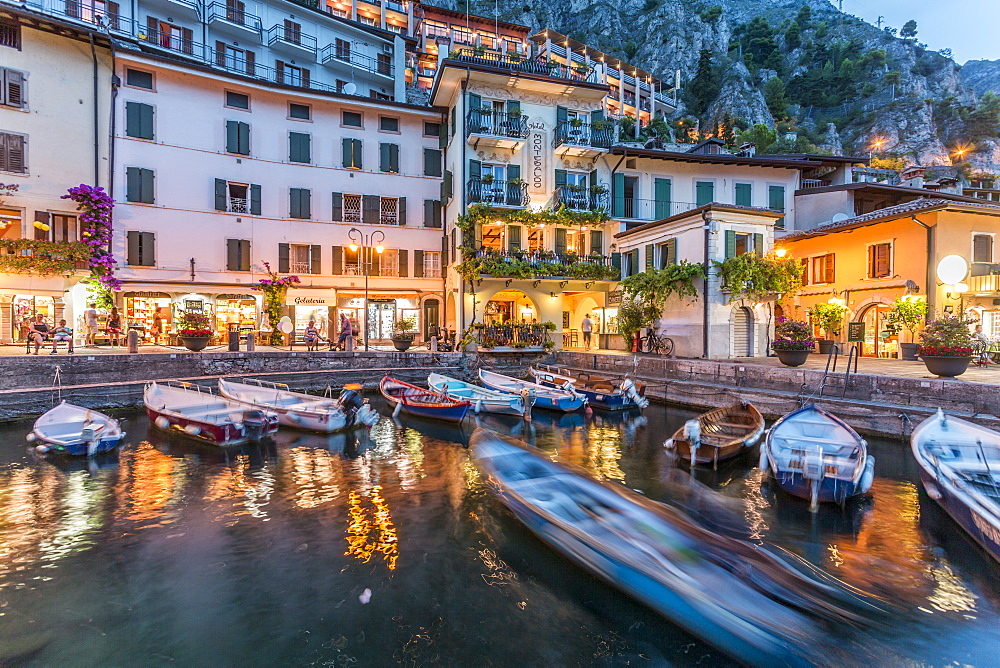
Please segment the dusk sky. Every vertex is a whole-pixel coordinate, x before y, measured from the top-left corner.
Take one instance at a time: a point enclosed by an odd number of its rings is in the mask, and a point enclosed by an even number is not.
[[[918,27],[918,40],[934,50],[952,48],[954,60],[960,64],[973,59],[1000,60],[1000,43],[996,36],[996,29],[1000,22],[1000,2],[975,0],[952,0],[948,2],[935,2],[904,0],[843,0],[843,10],[874,24],[880,15],[884,17],[883,24],[899,29],[908,19],[916,19]]]

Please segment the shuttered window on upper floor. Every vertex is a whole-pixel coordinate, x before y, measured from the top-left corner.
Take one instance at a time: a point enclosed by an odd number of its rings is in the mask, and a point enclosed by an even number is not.
[[[150,140],[154,139],[154,109],[152,105],[131,101],[126,103],[126,135],[130,137]]]
[[[21,174],[27,173],[27,135],[0,131],[0,172],[7,172]]]
[[[14,108],[23,109],[27,107],[27,97],[26,74],[21,71],[8,68],[0,68],[0,104]]]

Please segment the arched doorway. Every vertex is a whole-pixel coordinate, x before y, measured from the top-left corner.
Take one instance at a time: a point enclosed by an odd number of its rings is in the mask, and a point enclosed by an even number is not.
[[[864,308],[858,319],[864,323],[864,341],[862,345],[862,355],[870,357],[891,357],[898,353],[898,339],[897,332],[890,326],[889,315],[892,305],[881,303],[873,303]]]
[[[732,317],[733,339],[733,357],[751,357],[754,355],[753,338],[753,315],[749,308],[741,306],[734,309]]]

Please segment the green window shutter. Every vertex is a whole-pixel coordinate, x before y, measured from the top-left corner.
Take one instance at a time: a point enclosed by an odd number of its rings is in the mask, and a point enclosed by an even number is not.
[[[603,110],[595,110],[590,112],[590,119],[592,124],[598,121],[604,121],[604,114]]]
[[[611,260],[612,266],[618,270],[620,276],[621,268],[622,268],[621,253],[619,252],[615,252],[611,254]]]
[[[603,247],[603,231],[599,230],[590,230],[590,253],[593,255],[603,255],[604,252]]]
[[[362,195],[362,222],[366,224],[379,224],[380,220],[380,197],[376,195]]]
[[[482,108],[482,99],[480,95],[475,93],[469,92],[468,95],[468,111],[478,110]]]
[[[442,271],[445,271],[449,264],[449,249],[447,236],[442,236],[441,247],[441,263]],[[454,241],[454,235],[455,229],[452,232],[452,241]]]
[[[227,239],[227,270],[232,271],[239,271],[239,261],[240,241],[235,239]]]
[[[677,238],[670,238],[665,244],[665,264],[670,265],[677,264]]]
[[[423,152],[424,160],[424,176],[441,177],[442,173],[441,165],[442,159],[442,154],[441,150],[424,148]]]
[[[434,206],[435,200],[424,200],[424,227],[431,228],[436,227],[434,216]]]
[[[400,249],[398,252],[398,273],[399,277],[409,277],[409,263],[408,250],[404,249]]]
[[[306,219],[311,219],[311,189],[300,189],[300,209],[303,215],[302,217]]]
[[[343,194],[338,192],[332,192],[332,204],[331,219],[334,221],[342,221],[343,217]]]
[[[309,219],[311,216],[311,192],[309,189],[297,188],[290,188],[289,193],[289,217],[300,219]]]
[[[279,244],[278,257],[278,273],[288,273],[290,264],[289,261],[289,244],[285,243]]]
[[[701,206],[709,203],[714,200],[714,182],[696,182],[696,206]]]
[[[407,221],[406,200],[405,196],[398,198],[397,211],[397,223],[401,226],[405,226]]]
[[[563,254],[566,252],[567,242],[567,230],[563,228],[556,228],[555,233],[555,252],[558,254]]]
[[[261,186],[257,184],[251,184],[250,189],[250,211],[251,215],[261,215]]]
[[[555,187],[557,188],[566,187],[567,183],[567,170],[555,169]]]
[[[380,171],[385,172],[391,172],[391,152],[390,148],[392,145],[388,143],[380,143]]]
[[[226,180],[215,178],[215,210],[220,211],[227,211],[227,184]]]
[[[752,198],[752,185],[745,183],[737,183],[735,186],[735,204],[739,206],[751,206]]]
[[[310,245],[310,274],[322,274],[321,263],[321,255],[322,247],[319,245]]]
[[[477,160],[469,160],[469,179],[477,179],[481,178],[481,162]]]
[[[127,234],[127,255],[126,260],[128,265],[133,266],[139,266],[140,260],[140,253],[139,249],[141,232],[129,231]]]
[[[147,139],[154,139],[153,116],[154,111],[152,105],[134,102],[126,102],[126,134],[131,137]]]
[[[390,144],[390,171],[394,173],[399,173],[399,144]]]
[[[725,230],[725,258],[731,258],[736,256],[736,232],[732,230]]]
[[[239,153],[239,122],[235,121],[226,121],[226,151],[230,153]]]
[[[423,257],[424,250],[414,250],[414,255],[413,276],[417,278],[421,278],[424,276]]]
[[[594,187],[598,185],[598,172],[596,170],[589,172],[587,183],[588,187]]]
[[[647,244],[645,247],[645,271],[652,271],[655,267],[654,256],[655,250],[655,246],[652,244]]]
[[[139,169],[141,186],[139,202],[153,204],[154,202],[154,182],[155,176],[153,170],[147,169]]]
[[[369,268],[369,276],[380,276],[380,267],[381,255],[372,250],[371,253],[371,265]]]
[[[452,198],[453,194],[453,173],[449,170],[444,170],[443,179],[440,189],[441,198],[442,202],[446,202]]]
[[[354,139],[352,142],[352,146],[353,166],[358,169],[363,169],[363,165],[362,140],[358,139]]]
[[[515,179],[520,179],[520,172],[521,168],[520,165],[515,164],[511,164],[507,166],[507,173],[508,181],[511,181]]]
[[[637,248],[629,251],[630,260],[629,275],[636,275],[639,271],[639,249]]]
[[[672,184],[670,179],[655,178],[654,181],[654,196],[655,200],[654,207],[654,215],[656,219],[660,219],[669,217],[671,212]]]
[[[451,136],[454,136],[456,131],[457,113],[457,107],[452,107],[450,111],[450,130]]]
[[[442,228],[443,223],[442,218],[442,202],[435,200],[434,205],[433,219],[435,228]]]
[[[300,188],[289,188],[289,217],[294,218],[301,218],[299,195]]]
[[[141,202],[141,168],[129,167],[126,170],[126,200],[130,202]]]
[[[240,271],[249,271],[251,262],[250,248],[251,240],[242,240],[239,242],[240,246]]]
[[[762,258],[764,255],[764,239],[763,234],[759,233],[754,233],[753,238],[754,252],[757,257]]]
[[[616,172],[613,176],[613,188],[614,194],[613,211],[612,215],[618,217],[623,217],[625,213],[624,182],[624,175]]]
[[[784,186],[768,186],[768,208],[774,209],[783,212],[785,211],[785,190]],[[775,228],[783,229],[785,224],[785,218],[783,217],[775,221]]]
[[[568,119],[568,109],[561,106],[557,106],[556,111],[557,116],[556,120],[558,124],[566,122]]]
[[[439,148],[443,150],[443,149],[447,148],[449,135],[448,134],[448,124],[445,122],[440,124],[439,129]]]
[[[508,115],[512,115],[521,116],[521,108],[520,101],[516,100],[508,100],[506,103],[506,112]]]
[[[140,266],[155,266],[155,233],[143,232],[140,237]]]
[[[309,134],[291,132],[289,135],[289,162],[307,163],[311,163],[311,138]]]
[[[343,263],[344,255],[342,246],[332,246],[332,274],[335,276],[339,276],[343,274]]]
[[[508,251],[517,251],[521,249],[521,226],[515,225],[507,225]]]
[[[345,168],[349,168],[353,166],[352,153],[352,140],[348,138],[344,138],[342,141],[342,166]]]
[[[250,127],[248,123],[240,122],[238,124],[238,150],[235,152],[245,155],[250,155]]]

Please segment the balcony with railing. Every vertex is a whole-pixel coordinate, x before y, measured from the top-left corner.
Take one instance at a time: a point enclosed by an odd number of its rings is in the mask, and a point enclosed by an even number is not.
[[[595,157],[610,149],[613,142],[614,132],[614,125],[612,121],[602,120],[593,123],[583,122],[580,118],[567,121],[563,121],[557,124],[552,144],[554,148],[559,149],[560,154],[582,157]]]
[[[315,57],[317,50],[317,38],[304,32],[298,28],[283,24],[276,24],[267,30],[267,44],[274,49],[300,56],[306,55]]]
[[[325,46],[320,50],[319,59],[321,63],[335,69],[340,68],[356,68],[372,73],[391,77],[394,73],[394,66],[391,59],[373,57],[356,51],[339,44],[332,43]]]
[[[229,197],[227,200],[227,211],[231,213],[238,213],[247,214],[250,212],[248,199],[244,198]]]
[[[602,209],[607,210],[609,199],[607,188],[601,185],[591,187],[570,185],[560,187],[555,190],[553,201],[556,207],[563,206],[567,209],[575,211],[596,211]]]
[[[528,74],[542,75],[560,79],[583,82],[598,83],[596,75],[591,68],[575,67],[569,67],[564,63],[536,58],[529,58],[513,53],[504,53],[497,51],[487,50],[481,47],[462,48],[450,53],[449,58],[463,63],[478,65]]]
[[[467,185],[467,200],[471,203],[480,203],[508,207],[525,207],[529,205],[528,185],[520,179],[506,180],[497,180],[486,177],[478,178],[469,178]]]
[[[854,183],[877,183],[885,185],[900,185],[899,173],[897,171],[888,169],[864,168],[856,167],[852,169],[852,179]]]
[[[528,135],[528,116],[517,113],[506,113],[487,108],[470,110],[466,117],[466,134],[469,144],[475,147],[483,147],[518,148]]]
[[[831,184],[828,180],[811,178],[803,178],[801,181],[801,189],[817,188],[830,186]]]
[[[592,281],[604,280],[609,281],[618,280],[620,273],[610,257],[598,254],[581,254],[565,251],[558,252],[549,250],[514,250],[503,251],[491,249],[480,249],[472,254],[471,259],[476,261],[480,275],[502,278],[525,278],[529,279],[548,278],[574,279]]]
[[[234,6],[219,2],[212,2],[206,10],[206,22],[213,25],[216,29],[224,30],[244,37],[251,35],[261,36],[263,31],[261,18]]]
[[[199,19],[199,7],[200,3],[196,0],[152,0],[149,4],[154,7],[170,8],[171,12],[167,15],[175,18],[179,17]],[[88,4],[92,6],[95,3],[84,0],[84,7]]]

